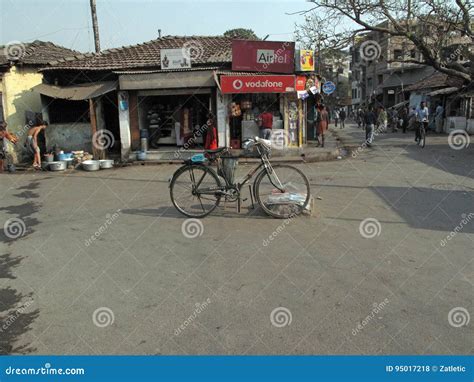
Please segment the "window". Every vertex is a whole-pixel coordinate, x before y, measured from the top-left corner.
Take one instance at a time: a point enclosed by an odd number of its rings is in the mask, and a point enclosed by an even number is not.
[[[413,59],[417,58],[416,57],[416,50],[414,49],[413,48],[410,52],[410,57]]]
[[[90,122],[89,107],[89,103],[86,101],[75,101],[59,99],[54,99],[49,102],[49,115],[50,123],[86,123]]]
[[[403,54],[402,50],[398,49],[395,49],[394,52],[394,59],[397,60],[402,60],[403,58]]]
[[[378,75],[378,83],[379,85],[383,83],[383,75]]]

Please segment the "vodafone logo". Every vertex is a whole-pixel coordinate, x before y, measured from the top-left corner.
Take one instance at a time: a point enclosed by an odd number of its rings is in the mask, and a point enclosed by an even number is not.
[[[251,75],[247,76],[222,76],[220,82],[222,94],[243,93],[273,93],[294,91],[295,85],[295,76],[289,75]]]
[[[234,89],[239,90],[243,87],[243,82],[241,80],[237,79],[235,80],[234,80],[232,84],[234,88]]]

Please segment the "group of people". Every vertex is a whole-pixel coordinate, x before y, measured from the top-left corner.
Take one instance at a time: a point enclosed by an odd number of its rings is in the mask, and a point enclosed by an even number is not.
[[[334,111],[333,115],[334,117],[335,127],[337,127],[339,123],[340,125],[340,126],[341,129],[345,128],[345,122],[347,115],[345,109],[341,108],[342,109],[336,108]]]
[[[364,110],[360,108],[355,116],[359,128],[362,127],[365,129],[366,139],[366,144],[370,147],[374,139],[375,133],[387,133],[389,126],[392,132],[397,132],[399,128],[406,134],[407,128],[414,128],[415,132],[415,140],[418,144],[421,138],[421,129],[423,126],[426,132],[428,130],[429,110],[424,101],[417,107],[413,107],[410,111],[407,107],[403,107],[399,110],[392,108],[387,111],[383,106],[379,106],[376,110],[371,104]],[[436,130],[438,133],[439,119],[442,121],[442,106],[438,104],[435,117],[436,125]]]
[[[48,123],[42,121],[35,124],[28,128],[27,136],[26,138],[25,147],[29,153],[33,156],[33,168],[37,169],[41,169],[41,154],[40,149],[38,143],[38,137],[41,132],[48,126]],[[14,134],[8,131],[6,122],[0,122],[0,172],[3,172],[5,163],[7,159],[7,141],[15,145],[18,143],[18,137]]]

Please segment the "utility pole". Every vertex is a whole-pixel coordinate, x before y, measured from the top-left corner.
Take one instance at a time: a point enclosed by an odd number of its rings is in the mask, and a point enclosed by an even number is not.
[[[100,53],[100,46],[99,31],[97,15],[96,8],[96,0],[90,0],[91,13],[92,17],[92,22],[94,35],[95,51],[96,53]]]

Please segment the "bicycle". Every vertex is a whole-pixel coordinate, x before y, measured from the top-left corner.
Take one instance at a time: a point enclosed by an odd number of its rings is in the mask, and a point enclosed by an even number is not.
[[[310,190],[309,181],[303,172],[295,167],[283,164],[272,165],[269,159],[271,151],[271,142],[260,138],[244,141],[244,149],[249,150],[256,148],[260,158],[260,164],[254,168],[239,182],[234,182],[234,176],[238,161],[236,157],[232,156],[229,148],[222,148],[214,150],[206,150],[204,154],[198,154],[189,160],[184,161],[184,165],[179,168],[173,175],[170,181],[170,197],[175,208],[184,215],[193,218],[203,218],[215,210],[223,197],[227,201],[238,203],[238,211],[240,213],[242,189],[258,171],[252,186],[249,185],[250,195],[253,209],[254,207],[254,198],[266,214],[276,218],[289,218],[301,214],[308,205],[310,198]],[[217,172],[211,165],[217,165]]]
[[[425,147],[426,141],[426,131],[427,121],[421,121],[423,122],[419,122],[419,134],[420,138],[417,140],[417,144],[423,148]]]

